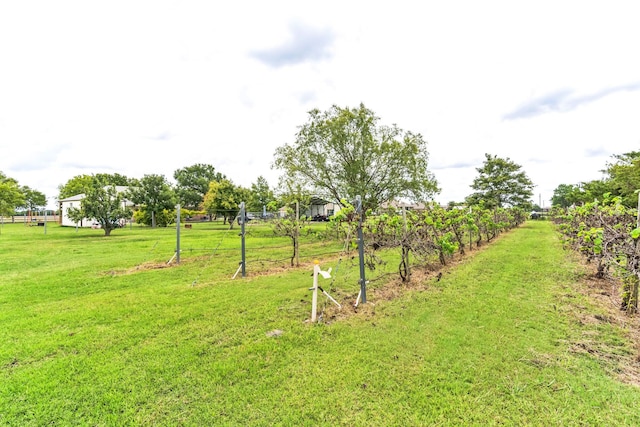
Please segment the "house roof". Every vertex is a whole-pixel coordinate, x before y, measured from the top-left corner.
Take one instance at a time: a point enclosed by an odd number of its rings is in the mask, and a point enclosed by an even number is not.
[[[59,200],[59,202],[66,202],[79,201],[85,198],[87,196],[83,193],[75,195]],[[116,190],[117,193],[121,193],[125,191],[130,187],[127,186],[115,186]],[[110,186],[104,186],[106,187],[104,188],[108,187]]]
[[[325,205],[331,203],[331,202],[316,196],[314,196],[310,198],[310,204],[313,205]]]
[[[72,196],[59,200],[59,202],[65,202],[78,201],[83,199],[87,196],[83,193],[79,194]]]

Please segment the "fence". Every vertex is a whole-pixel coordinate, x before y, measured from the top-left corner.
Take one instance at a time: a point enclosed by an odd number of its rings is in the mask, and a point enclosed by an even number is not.
[[[61,216],[57,215],[46,215],[48,216],[40,215],[33,215],[31,216],[6,216],[0,217],[0,221],[4,223],[26,223],[24,224],[34,223],[34,224],[46,222],[50,223],[59,222]]]

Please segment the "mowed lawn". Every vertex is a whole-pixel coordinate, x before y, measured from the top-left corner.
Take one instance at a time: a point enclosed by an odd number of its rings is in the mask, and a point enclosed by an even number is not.
[[[339,296],[357,294],[357,266],[352,259],[338,260],[339,242],[324,242],[319,238],[306,240],[304,268],[286,268],[290,251],[287,240],[270,238],[268,231],[256,228],[247,237],[249,277],[232,279],[240,257],[238,231],[200,223],[182,233],[182,263],[167,268],[175,247],[175,229],[122,228],[106,239],[99,230],[78,230],[49,225],[46,236],[42,228],[6,223],[0,233],[0,425],[168,425],[345,426],[422,425],[640,425],[640,388],[621,382],[619,361],[636,356],[634,347],[619,328],[594,317],[601,310],[577,292],[585,271],[562,249],[551,223],[530,221],[445,271],[440,281],[428,277],[426,289],[402,291],[394,300],[376,298],[383,281],[374,281],[367,303],[356,312],[346,304],[342,316],[327,323],[309,324],[312,257],[334,270],[331,286]]]

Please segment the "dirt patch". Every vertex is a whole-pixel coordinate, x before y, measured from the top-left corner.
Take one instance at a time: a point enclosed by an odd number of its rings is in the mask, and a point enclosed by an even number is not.
[[[389,273],[377,278],[376,286],[368,285],[367,290],[367,304],[356,304],[358,293],[346,293],[337,288],[329,292],[343,307],[339,308],[330,302],[319,303],[319,322],[330,323],[356,315],[367,317],[375,317],[376,302],[385,301],[390,301],[401,297],[409,292],[435,290],[434,285],[445,275],[450,274],[451,270],[461,263],[466,262],[489,246],[484,245],[479,248],[475,248],[471,253],[467,251],[465,255],[456,254],[443,266],[435,263],[419,267],[413,265],[410,281],[403,283],[398,273]],[[319,294],[319,298],[325,297]]]
[[[170,268],[177,264],[168,264],[165,262],[147,262],[127,269],[119,270],[109,270],[101,273],[102,276],[120,276],[132,274],[143,271],[147,271],[161,269]]]

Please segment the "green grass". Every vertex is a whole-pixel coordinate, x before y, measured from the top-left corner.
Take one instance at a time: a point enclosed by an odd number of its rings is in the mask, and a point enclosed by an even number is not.
[[[427,290],[407,290],[394,300],[377,299],[383,280],[372,282],[368,303],[355,313],[348,306],[342,311],[352,314],[329,323],[309,325],[311,268],[287,269],[290,252],[287,239],[273,237],[259,225],[248,229],[248,278],[231,280],[240,260],[238,229],[230,231],[217,224],[200,223],[181,233],[182,263],[163,269],[175,249],[175,229],[118,229],[107,239],[97,230],[79,230],[50,226],[45,236],[41,227],[4,224],[0,242],[0,425],[13,425],[385,425],[639,425],[640,416],[634,406],[640,397],[640,390],[617,380],[615,361],[575,349],[588,336],[615,354],[629,355],[633,349],[621,330],[608,324],[580,322],[572,313],[591,304],[575,290],[583,271],[562,250],[549,222],[529,222],[446,272],[441,280],[429,279]],[[338,262],[340,244],[308,237],[301,248],[304,262],[319,257],[324,268],[334,267],[333,292],[347,303],[357,294],[357,264],[347,256]],[[396,269],[392,259],[382,270],[367,273],[373,278]],[[276,328],[284,333],[278,337],[267,336]]]

